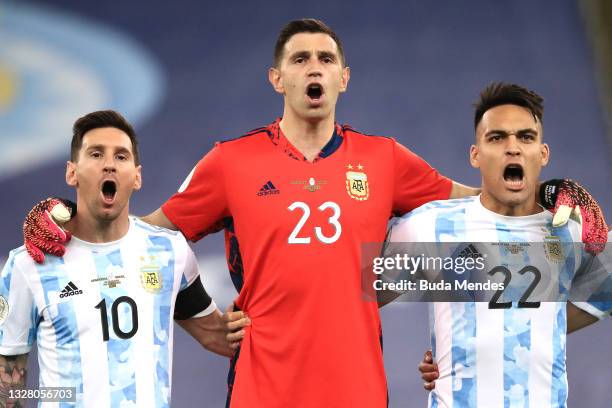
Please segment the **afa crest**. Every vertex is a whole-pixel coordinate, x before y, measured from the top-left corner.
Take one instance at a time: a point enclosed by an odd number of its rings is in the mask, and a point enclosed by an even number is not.
[[[154,293],[158,293],[162,288],[162,283],[160,270],[159,266],[153,263],[143,265],[140,269],[140,278],[142,287],[148,292]]]
[[[544,238],[545,255],[547,259],[552,262],[559,263],[564,262],[565,258],[563,246],[559,237],[553,236],[548,236]]]
[[[369,195],[369,186],[367,176],[365,172],[361,171],[352,171],[353,167],[350,163],[347,167],[350,170],[346,172],[346,189],[349,196],[354,199],[359,201],[363,201],[368,199]],[[363,167],[360,163],[357,167],[358,170],[363,170]]]

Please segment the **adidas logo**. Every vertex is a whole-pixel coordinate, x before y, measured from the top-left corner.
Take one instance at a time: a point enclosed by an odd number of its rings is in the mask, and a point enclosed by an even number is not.
[[[62,291],[59,296],[61,298],[77,295],[81,294],[84,292],[82,290],[78,289],[78,288],[74,283],[70,281],[65,287]]]
[[[270,195],[279,194],[280,192],[273,184],[270,180],[257,192],[257,196],[265,196]]]
[[[473,259],[482,258],[482,254],[480,254],[476,247],[472,244],[470,244],[462,250],[459,254],[458,258],[471,258]]]

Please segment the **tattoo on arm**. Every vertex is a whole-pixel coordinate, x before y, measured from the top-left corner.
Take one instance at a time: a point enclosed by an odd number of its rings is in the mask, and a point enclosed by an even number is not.
[[[26,382],[27,368],[27,354],[21,354],[23,355],[7,356],[0,356],[0,408],[20,408],[25,406],[25,401],[10,398],[10,389],[16,389],[23,388]]]

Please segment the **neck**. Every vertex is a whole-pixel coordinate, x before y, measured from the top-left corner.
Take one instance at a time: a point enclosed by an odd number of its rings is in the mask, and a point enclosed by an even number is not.
[[[483,190],[480,199],[482,206],[495,213],[505,216],[516,216],[514,217],[533,215],[543,211],[541,207],[537,204],[535,197],[535,192],[529,195],[527,199],[516,203],[512,202],[510,203],[501,201],[484,189]]]
[[[129,229],[129,220],[127,207],[118,217],[112,220],[102,219],[98,217],[94,217],[82,210],[85,205],[78,207],[79,211],[76,216],[71,219],[65,226],[76,237],[84,241],[92,243],[106,243],[116,241],[120,239],[126,235]]]
[[[333,114],[323,118],[318,118],[310,120],[298,117],[295,113],[285,108],[284,116],[280,123],[280,127],[283,133],[292,145],[310,161],[314,160],[322,149],[329,141],[333,135],[335,123]]]

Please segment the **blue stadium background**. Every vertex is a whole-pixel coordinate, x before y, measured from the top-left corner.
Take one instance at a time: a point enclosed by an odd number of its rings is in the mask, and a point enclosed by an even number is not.
[[[514,81],[533,88],[546,97],[545,136],[552,149],[552,162],[545,171],[545,178],[570,176],[582,182],[597,197],[611,221],[612,209],[610,146],[605,135],[605,113],[601,106],[593,59],[577,3],[569,0],[494,2],[484,0],[423,2],[363,1],[291,2],[275,0],[240,2],[139,2],[58,0],[44,3],[0,2],[0,90],[0,159],[0,188],[3,197],[0,207],[0,254],[20,245],[22,217],[34,202],[50,195],[73,196],[63,182],[72,122],[79,114],[98,108],[120,109],[136,124],[140,137],[145,186],[132,200],[132,213],[144,214],[154,210],[175,191],[194,164],[217,140],[234,137],[273,120],[282,112],[282,101],[266,81],[276,34],[289,19],[317,16],[331,25],[343,40],[352,75],[348,92],[340,98],[336,119],[364,132],[394,136],[451,178],[474,185],[479,183],[478,173],[467,165],[467,152],[473,136],[471,105],[480,89],[492,80]],[[415,368],[429,342],[426,305],[403,304],[386,307],[382,312],[391,407],[425,407],[426,396]],[[609,407],[609,387],[612,381],[612,364],[608,357],[612,325],[607,321],[568,337],[570,406]],[[225,402],[227,361],[203,351],[177,327],[175,342],[173,406],[221,407]],[[20,48],[15,39],[24,36],[37,43],[36,48],[53,52],[36,60],[43,65],[33,73],[49,74],[53,65],[55,91],[67,80],[65,118],[56,112],[57,105],[49,94],[40,94],[27,64],[16,66],[8,47]],[[221,236],[212,236],[194,246],[202,262],[205,282],[221,307],[225,307],[234,295],[223,260]],[[65,78],[60,74],[75,68],[69,64],[90,64],[86,74]],[[59,122],[57,135],[46,134],[49,115],[40,115],[47,109]],[[96,32],[89,47],[77,33],[93,27]],[[68,30],[55,36],[40,31],[44,18],[50,18],[49,30]],[[20,15],[35,15],[27,31]],[[97,46],[94,38],[110,41],[107,48]],[[37,141],[45,139],[46,149],[35,149]],[[19,132],[28,126],[31,141]],[[31,126],[42,116],[40,131]],[[96,92],[87,89],[87,83],[96,83]],[[30,381],[37,380],[33,367]],[[60,60],[68,63],[64,72]]]

